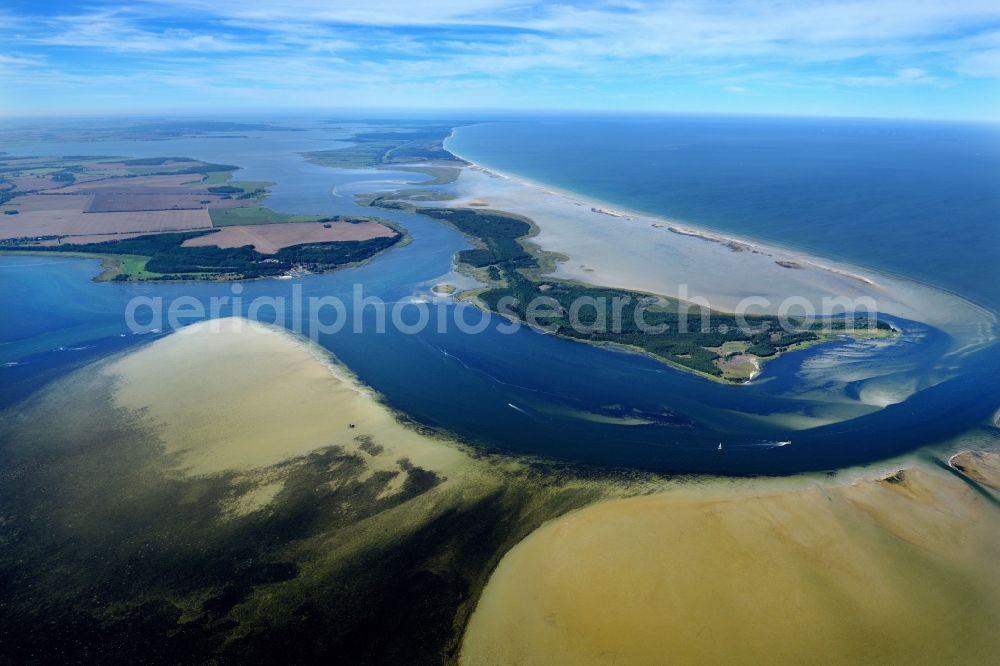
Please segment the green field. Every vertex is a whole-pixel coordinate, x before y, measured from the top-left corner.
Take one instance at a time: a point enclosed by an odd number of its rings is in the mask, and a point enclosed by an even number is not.
[[[183,184],[188,187],[198,188],[217,185],[224,185],[231,177],[233,172],[223,172],[211,172],[205,175],[204,178],[185,183]]]
[[[68,251],[64,252],[40,250],[18,251],[10,249],[0,250],[0,255],[29,255],[50,257],[55,256],[74,258],[96,259],[101,261],[102,271],[94,280],[98,282],[129,280],[139,281],[146,280],[156,280],[162,278],[164,274],[146,271],[146,265],[149,260],[148,256],[108,254],[98,252]]]
[[[430,180],[420,182],[420,186],[431,186],[448,184],[454,182],[462,171],[458,167],[438,166],[415,167],[405,166],[394,167],[395,170],[419,173],[431,176]]]
[[[240,225],[251,225],[296,222],[312,222],[335,221],[337,216],[328,216],[280,213],[265,207],[257,206],[253,207],[222,209],[211,209],[209,212],[213,227],[220,227]]]

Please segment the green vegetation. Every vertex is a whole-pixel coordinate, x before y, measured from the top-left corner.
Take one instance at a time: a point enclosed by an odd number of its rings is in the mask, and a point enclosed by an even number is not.
[[[71,183],[75,182],[76,178],[72,172],[68,170],[63,170],[51,174],[50,177],[54,182],[71,184]]]
[[[221,227],[239,225],[249,225],[300,222],[325,222],[348,221],[352,220],[338,216],[328,216],[280,213],[265,207],[247,207],[220,209],[210,209],[209,214],[214,227]]]
[[[51,247],[31,247],[4,245],[0,245],[0,254],[14,254],[49,257],[56,255],[63,257],[75,258],[96,259],[101,261],[102,272],[93,280],[97,282],[122,281],[129,279],[134,281],[161,280],[163,275],[144,270],[149,258],[144,256],[104,254],[91,252],[78,251],[68,248],[62,250]],[[129,277],[119,277],[124,275]]]
[[[260,192],[262,193],[275,183],[268,181],[230,181],[226,184],[232,187],[239,188],[244,193],[255,193]]]
[[[233,198],[242,200],[247,199],[263,199],[267,194],[267,188],[272,184],[265,181],[231,181],[220,185],[208,186],[207,191],[212,194],[227,195],[222,198]]]
[[[441,202],[455,199],[457,195],[426,188],[413,188],[394,191],[387,195],[379,193],[360,193],[355,195],[355,199],[358,205],[391,208],[390,202]]]
[[[154,157],[152,158],[140,158],[124,160],[121,162],[127,166],[163,166],[171,163],[184,162],[190,162],[191,160],[185,157]]]
[[[419,185],[424,186],[434,186],[448,184],[456,181],[461,172],[458,167],[440,166],[421,166],[419,167],[407,166],[394,167],[394,170],[424,174],[431,177],[430,180],[420,182]]]
[[[490,310],[520,321],[529,321],[568,338],[591,343],[621,345],[637,349],[671,364],[715,379],[743,381],[755,358],[771,358],[784,351],[832,339],[850,329],[852,335],[889,335],[894,331],[889,324],[878,319],[870,329],[867,316],[848,321],[841,318],[790,321],[791,327],[783,327],[777,316],[746,315],[740,321],[734,314],[703,310],[676,299],[541,277],[541,265],[551,260],[536,249],[531,253],[521,241],[534,231],[530,221],[508,213],[475,209],[414,208],[416,212],[447,222],[474,240],[477,248],[457,253],[457,262],[491,286],[475,293],[477,301]],[[741,357],[724,368],[719,361],[737,353]]]
[[[370,168],[419,162],[453,163],[458,164],[464,163],[444,149],[442,143],[452,130],[452,125],[443,125],[402,129],[398,131],[372,132],[357,135],[349,139],[353,144],[343,148],[303,153],[308,160],[319,165],[343,168]],[[449,182],[444,172],[430,175],[442,182]]]
[[[476,239],[482,247],[471,250],[465,250],[458,253],[457,258],[459,262],[477,268],[482,268],[493,265],[512,268],[537,268],[539,264],[535,257],[525,250],[519,239],[528,236],[532,230],[530,222],[525,219],[506,213],[472,209],[420,208],[418,212],[447,222],[463,233]]]
[[[165,161],[161,164],[141,165],[128,167],[129,175],[162,175],[185,174],[200,174],[204,176],[213,173],[222,173],[228,179],[239,167],[233,165],[213,164],[197,164],[193,166],[184,166]],[[169,159],[183,159],[181,158],[165,158]],[[192,160],[184,160],[189,163]],[[124,162],[127,166],[130,162]]]
[[[213,231],[154,234],[107,242],[50,246],[6,246],[4,250],[101,258],[105,269],[99,279],[120,281],[213,279],[248,279],[281,275],[293,269],[321,272],[366,260],[397,243],[402,236],[383,237],[360,241],[344,241],[304,244],[282,248],[273,255],[263,255],[249,245],[236,248],[220,248],[216,246],[182,247],[184,240],[205,235]]]
[[[189,187],[194,187],[199,188],[214,185],[225,184],[232,176],[232,172],[211,172],[206,174],[202,179],[184,183],[184,186]]]

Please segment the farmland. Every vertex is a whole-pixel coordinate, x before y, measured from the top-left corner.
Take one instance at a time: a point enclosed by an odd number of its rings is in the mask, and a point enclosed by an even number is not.
[[[128,159],[109,157],[77,157],[69,158],[0,158],[0,250],[56,253],[102,258],[105,271],[99,279],[134,280],[194,279],[241,279],[278,275],[293,269],[321,271],[361,261],[398,242],[404,235],[372,219],[284,213],[261,205],[271,183],[264,181],[236,181],[231,178],[238,167],[178,157]]]

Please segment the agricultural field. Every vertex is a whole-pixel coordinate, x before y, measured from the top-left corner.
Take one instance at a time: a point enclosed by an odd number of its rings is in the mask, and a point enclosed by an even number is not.
[[[269,182],[232,182],[231,178],[237,167],[231,165],[211,164],[182,157],[127,159],[104,157],[75,157],[71,158],[13,158],[0,160],[0,241],[8,245],[15,243],[91,243],[108,236],[120,238],[156,232],[183,231],[212,228],[212,220],[208,210],[257,206],[266,194]]]
[[[293,271],[326,271],[363,261],[399,242],[405,235],[373,218],[287,214],[260,205],[271,183],[263,181],[234,181],[231,176],[239,167],[203,162],[182,157],[127,159],[107,157],[76,157],[72,158],[13,158],[0,160],[0,251],[53,253],[100,258],[105,271],[97,278],[103,280],[249,279],[276,276]]]
[[[387,238],[396,235],[393,230],[373,220],[354,222],[295,222],[282,224],[238,225],[224,227],[214,234],[190,238],[182,243],[182,247],[215,246],[221,248],[235,248],[249,245],[262,254],[274,254],[283,248],[306,243],[322,243],[342,241],[362,241],[377,238]]]
[[[316,215],[281,213],[262,206],[245,207],[222,209],[213,209],[210,213],[212,226],[216,227],[278,224],[312,222],[323,222],[336,221],[336,217]]]

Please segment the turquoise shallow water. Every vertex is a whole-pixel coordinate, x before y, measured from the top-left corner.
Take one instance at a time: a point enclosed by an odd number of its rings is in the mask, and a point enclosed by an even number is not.
[[[431,328],[413,336],[390,327],[384,334],[352,334],[351,326],[319,340],[396,407],[421,421],[487,447],[604,465],[624,465],[672,472],[777,473],[838,466],[879,458],[940,440],[979,425],[1000,403],[1000,388],[995,379],[1000,359],[994,347],[964,359],[953,379],[923,389],[903,403],[835,425],[795,433],[768,423],[770,414],[821,412],[861,384],[838,385],[826,400],[805,366],[825,353],[857,357],[849,341],[827,349],[785,356],[766,370],[768,380],[749,387],[722,386],[680,373],[644,357],[585,346],[524,330],[512,335],[498,333],[496,322],[479,336]],[[129,298],[137,295],[207,299],[231,293],[231,284],[97,284],[87,281],[97,270],[93,261],[0,257],[0,372],[0,404],[14,405],[37,387],[79,365],[163,334],[129,335],[121,315]],[[414,177],[410,175],[330,170],[305,163],[297,151],[333,145],[347,133],[313,127],[306,132],[262,133],[243,138],[116,143],[8,145],[0,148],[16,154],[73,154],[184,155],[246,166],[239,177],[277,181],[270,205],[282,210],[321,213],[360,212],[350,198],[336,195],[339,187],[363,192],[359,181]],[[245,303],[257,295],[289,297],[299,287],[304,296],[349,295],[354,284],[363,284],[366,292],[391,302],[425,291],[432,281],[450,270],[455,251],[469,246],[455,231],[421,216],[379,211],[407,227],[415,240],[359,268],[291,281],[258,281],[244,284]],[[904,376],[922,359],[935,359],[948,344],[944,333],[910,322],[899,322],[910,334],[907,344],[894,346],[878,356],[881,367],[905,366]],[[983,243],[969,245],[959,276],[923,272],[913,276],[944,284],[962,293],[962,280],[979,285],[978,300],[989,301],[991,290],[969,276],[996,276],[976,252],[990,253]],[[658,213],[652,207],[655,165],[631,158],[623,160],[635,178],[650,180],[634,191],[646,191],[646,204],[617,193],[588,190],[586,176],[552,183]],[[668,410],[689,420],[687,425],[614,425],[581,418],[589,412],[620,408],[656,414]],[[712,150],[753,157],[762,148],[747,148],[735,129]],[[891,266],[863,260],[849,242],[843,256],[902,274],[929,263],[914,260]],[[985,208],[961,219],[980,221],[979,238],[990,239],[991,195],[981,192]],[[593,127],[563,130],[565,144],[606,140]],[[882,237],[883,255],[900,226],[862,225],[871,238]],[[510,152],[541,150],[529,135],[506,141]],[[767,238],[767,231],[731,222],[718,227]],[[443,305],[449,318],[459,309],[471,322],[480,316],[471,306]],[[810,239],[809,229],[798,229],[800,247],[833,241]],[[288,311],[278,322],[294,329],[296,316]],[[944,252],[958,252],[961,244],[940,240]],[[795,446],[776,448],[770,443],[793,437]],[[542,181],[540,174],[494,164]],[[671,210],[671,214],[707,224],[706,220]],[[361,315],[369,324],[376,314],[368,309]],[[872,364],[870,356],[862,354],[858,363]],[[725,454],[717,453],[718,441],[725,441]],[[781,149],[767,143],[766,153]]]

